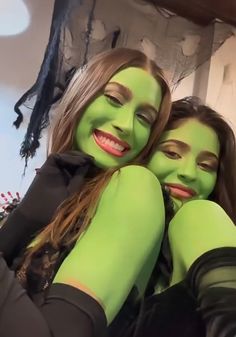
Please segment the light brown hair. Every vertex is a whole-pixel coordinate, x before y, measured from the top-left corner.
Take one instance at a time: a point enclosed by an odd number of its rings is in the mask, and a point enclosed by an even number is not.
[[[170,91],[162,71],[156,64],[140,51],[124,48],[120,48],[104,52],[94,57],[81,72],[79,69],[74,75],[58,107],[58,116],[53,129],[51,140],[51,153],[61,153],[72,149],[76,128],[85,109],[97,96],[101,94],[108,81],[118,72],[123,69],[130,67],[138,67],[146,70],[154,77],[161,87],[162,93],[162,100],[158,116],[155,123],[152,127],[150,136],[146,146],[132,163],[142,163],[146,160],[153,147],[155,147],[169,117],[171,103],[170,96]],[[64,201],[58,209],[52,222],[39,234],[37,243],[31,250],[30,255],[44,245],[44,243],[49,242],[56,248],[62,245],[67,246],[76,240],[89,223],[95,211],[99,196],[116,168],[102,172],[93,179],[87,182],[80,191]],[[83,220],[78,230],[78,219],[82,217]]]
[[[143,159],[150,151],[150,149],[159,137],[168,119],[170,110],[170,93],[169,88],[162,71],[156,64],[140,51],[126,48],[117,48],[100,54],[91,59],[84,69],[78,69],[71,80],[67,89],[58,107],[57,116],[53,129],[51,139],[51,153],[61,153],[72,149],[76,128],[86,108],[103,90],[107,83],[115,74],[123,69],[130,67],[136,67],[144,69],[150,73],[154,77],[161,87],[162,93],[162,100],[158,116],[152,130],[148,143],[138,157],[138,161]]]

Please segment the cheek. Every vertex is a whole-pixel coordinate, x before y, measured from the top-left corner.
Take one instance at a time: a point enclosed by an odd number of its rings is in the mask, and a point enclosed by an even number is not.
[[[175,172],[175,171],[169,163],[165,161],[159,161],[161,162],[157,163],[156,170],[156,175],[158,179],[159,179],[161,183],[165,181],[167,177],[172,176],[173,172]]]
[[[134,144],[137,148],[141,149],[145,147],[145,146],[148,142],[151,134],[151,130],[149,127],[145,127],[138,125],[137,127],[137,124],[134,128],[133,134]]]
[[[85,111],[78,124],[76,131],[77,139],[79,138],[80,139],[85,137],[86,138],[91,136],[91,132],[94,131],[92,130],[99,126],[99,121],[101,120],[97,117],[99,117],[99,113],[97,114],[93,112],[95,111],[90,110],[89,111]]]
[[[93,128],[91,124],[87,119],[86,116],[84,119],[82,118],[77,126],[74,138],[74,143],[75,145],[78,149],[85,144],[91,139],[92,135]]]
[[[202,186],[203,188],[202,193],[204,198],[207,199],[214,189],[216,184],[217,176],[216,174],[205,178],[203,183]]]
[[[82,131],[88,127],[88,125],[93,124],[94,122],[95,119],[96,121],[96,115],[95,117],[91,110],[90,112],[89,110],[89,112],[85,112],[80,120],[78,127],[78,129],[82,130]]]
[[[156,153],[150,162],[147,167],[153,172],[160,181],[161,182],[163,182],[167,176],[168,176],[174,172],[175,170],[174,163],[166,158],[162,153]]]
[[[101,103],[101,97],[90,104],[85,110],[80,120],[79,126],[84,127],[88,126],[88,124],[96,124],[99,120],[104,119],[105,115],[108,115],[107,108],[106,110],[105,105],[102,101]]]

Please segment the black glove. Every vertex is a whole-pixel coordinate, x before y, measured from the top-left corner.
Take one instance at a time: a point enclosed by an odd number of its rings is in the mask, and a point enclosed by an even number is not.
[[[80,189],[86,174],[93,163],[93,158],[77,151],[70,151],[62,154],[51,154],[47,159],[43,166],[38,170],[36,176],[20,204],[9,216],[4,225],[0,231],[0,250],[9,264],[14,256],[31,241],[35,234],[50,222],[58,206],[68,197]]]

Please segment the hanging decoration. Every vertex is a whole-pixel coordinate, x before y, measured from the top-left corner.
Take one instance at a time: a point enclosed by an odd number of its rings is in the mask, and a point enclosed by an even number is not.
[[[45,53],[44,59],[36,81],[30,89],[19,99],[14,108],[18,116],[14,124],[18,129],[23,119],[23,115],[21,111],[22,105],[32,110],[26,134],[20,149],[20,155],[25,158],[27,164],[28,158],[33,157],[40,144],[41,131],[50,124],[50,109],[55,102],[59,100],[76,68],[83,66],[91,56],[104,50],[117,47],[127,47],[140,49],[153,59],[166,71],[173,89],[180,83],[182,79],[189,75],[210,58],[213,53],[233,34],[231,26],[218,22],[214,22],[207,26],[200,26],[155,6],[147,1],[137,0],[121,0],[117,2],[106,0],[55,0],[49,40]]]

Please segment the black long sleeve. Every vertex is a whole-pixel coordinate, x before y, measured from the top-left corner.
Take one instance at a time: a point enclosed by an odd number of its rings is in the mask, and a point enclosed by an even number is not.
[[[45,301],[41,307],[37,307],[28,296],[15,277],[13,272],[9,270],[3,258],[0,256],[0,337],[58,337],[101,337],[106,335],[106,319],[104,311],[100,305],[95,300],[85,293],[77,289],[67,285],[59,284],[52,285],[46,297]]]
[[[20,250],[26,246],[40,230],[44,228],[51,220],[57,208],[64,200],[75,192],[79,191],[84,181],[84,177],[92,163],[92,158],[76,151],[70,151],[63,154],[54,154],[49,156],[42,168],[38,170],[35,178],[23,199],[17,208],[11,213],[0,231],[0,251],[9,265],[12,263],[13,258],[17,256]]]
[[[15,278],[14,274],[15,273],[9,270],[3,258],[0,256],[0,337],[7,337],[52,337],[48,326],[43,316],[39,310],[29,298],[24,290]]]
[[[106,335],[106,327],[107,323],[105,313],[101,306],[91,297],[78,289],[68,285],[62,284],[53,284],[50,289],[45,302],[41,308],[41,310],[54,337],[102,337]]]

